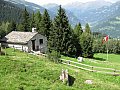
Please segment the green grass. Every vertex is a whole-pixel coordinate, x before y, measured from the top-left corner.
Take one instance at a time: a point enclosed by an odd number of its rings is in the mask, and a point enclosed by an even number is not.
[[[86,58],[82,59],[85,61],[81,63],[93,66],[103,67],[108,68],[119,69],[120,71],[120,55],[113,54],[109,54],[109,57],[107,61],[107,55],[106,54],[98,53],[100,54],[96,54],[94,55],[94,59],[90,59]],[[62,59],[70,60],[78,62],[76,58],[72,58],[64,56],[62,56]]]
[[[50,62],[47,58],[40,56],[39,57],[25,53],[16,50],[14,53],[13,49],[7,49],[7,56],[0,56],[0,90],[23,90],[21,89],[28,90],[120,90],[120,78],[119,76],[117,77],[109,75],[95,73],[89,72],[82,70],[78,69],[68,66],[60,64],[56,64],[52,62]],[[75,78],[75,80],[72,86],[67,86],[62,83],[59,79],[59,75],[60,75],[62,69],[68,69],[69,73],[69,75]],[[93,80],[93,84],[92,85],[84,84],[85,80],[87,80],[89,79]],[[120,63],[116,61],[115,61],[114,63]],[[100,55],[96,55],[96,57],[98,56]],[[68,59],[70,58],[68,57],[67,57]],[[65,56],[64,58],[66,58]],[[73,60],[75,60],[74,58]]]

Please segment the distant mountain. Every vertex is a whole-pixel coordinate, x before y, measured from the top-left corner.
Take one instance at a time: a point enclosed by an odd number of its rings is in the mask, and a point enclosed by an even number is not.
[[[93,31],[97,31],[102,32],[108,34],[113,37],[117,37],[118,38],[119,37],[120,39],[120,1],[118,2],[117,2],[108,7],[105,7],[105,9],[101,8],[101,11],[98,11],[102,13],[99,14],[103,17],[104,17],[104,19],[100,21],[93,25],[92,29]],[[105,11],[102,12],[103,9]]]
[[[20,8],[24,9],[26,7],[29,12],[32,13],[34,11],[35,12],[40,11],[42,14],[46,8],[43,7],[39,5],[29,2],[28,2],[24,0],[5,0],[5,1],[13,3],[15,5]],[[55,15],[52,13],[52,12],[48,10],[49,13],[52,19]]]
[[[120,38],[120,16],[114,18],[112,18],[102,22],[100,22],[96,25],[93,27],[92,28],[93,31],[95,31],[99,32],[104,33],[111,36],[112,37],[116,38]]]
[[[111,36],[112,37],[119,37],[120,39],[120,28],[119,30],[120,26],[120,1],[115,3],[105,2],[107,1],[101,0],[97,0],[95,1],[82,4],[84,3],[81,3],[77,2],[70,4],[64,6],[64,7],[66,10],[70,10],[78,19],[83,19],[85,22],[86,24],[87,22],[90,23],[92,31],[97,32],[99,32],[107,34]],[[73,7],[70,7],[71,6]]]
[[[70,11],[65,9],[66,13],[66,15],[67,15],[71,25],[74,26],[78,23],[81,22],[83,23],[85,21],[81,21],[83,20],[77,18],[74,14],[74,13]],[[42,6],[48,9],[48,10],[52,12],[56,15],[57,15],[57,12],[59,8],[59,5],[55,4],[49,4]]]
[[[74,13],[75,16],[79,19],[81,19],[85,21],[86,23],[89,22],[91,23],[96,21],[97,20],[98,22],[99,19],[95,17],[94,16],[95,13],[96,15],[97,9],[107,6],[110,6],[112,3],[104,1],[105,0],[97,0],[95,1],[88,2],[86,3],[76,2],[69,4],[68,4],[62,7],[66,8],[65,9],[70,11]]]
[[[35,11],[40,10],[43,14],[43,12],[45,8],[44,8],[41,6],[37,5],[33,3],[28,2],[24,0],[6,0],[4,1],[10,2],[14,4],[19,7],[24,9],[25,7],[32,12]]]
[[[53,9],[53,7],[58,7],[59,5],[54,3],[50,3],[42,6],[45,7],[47,9]]]
[[[25,3],[25,0],[5,0],[3,1],[8,1],[14,3],[15,4],[19,4],[17,3],[21,4],[20,3],[22,4]]]
[[[109,6],[113,3],[109,2],[108,2],[104,0],[94,0],[96,1],[85,2],[87,3],[75,2],[71,3],[64,6],[64,8],[71,10],[69,9],[75,9],[79,10],[83,12],[85,12],[85,10],[88,10],[100,8],[104,6]],[[71,8],[71,6],[72,6],[72,7]]]
[[[13,4],[9,2],[7,2],[3,0],[1,0],[0,3],[0,22],[5,21],[5,22],[8,21],[13,21],[13,20],[17,22],[20,22],[21,20],[21,18],[20,18],[23,10]]]

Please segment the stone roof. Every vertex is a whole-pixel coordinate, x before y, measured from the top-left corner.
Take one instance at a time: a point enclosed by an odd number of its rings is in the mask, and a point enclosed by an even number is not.
[[[32,38],[37,34],[39,33],[35,32],[23,32],[17,31],[13,31],[11,32],[3,38],[0,40],[3,42],[16,43],[25,44]]]

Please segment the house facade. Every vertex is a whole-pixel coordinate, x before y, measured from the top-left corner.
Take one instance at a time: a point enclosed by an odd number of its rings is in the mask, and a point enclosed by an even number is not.
[[[1,40],[1,45],[4,47],[9,47],[21,50],[22,51],[29,52],[40,51],[42,53],[46,53],[47,49],[47,38],[44,36],[34,31],[32,32],[23,32],[17,31],[13,31],[11,32],[3,38]]]

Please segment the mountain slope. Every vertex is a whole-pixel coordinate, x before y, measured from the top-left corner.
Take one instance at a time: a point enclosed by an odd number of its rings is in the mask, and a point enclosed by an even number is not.
[[[1,0],[0,3],[0,21],[9,21],[13,20],[17,22],[20,22],[21,19],[20,18],[23,10],[18,7],[17,8],[14,4]]]
[[[28,2],[24,0],[5,0],[5,1],[13,3],[14,5],[22,9],[24,9],[26,7],[29,12],[32,13],[33,13],[33,10],[35,12],[40,11],[42,14],[46,8],[43,7],[39,5],[29,2]],[[54,16],[55,16],[52,12],[48,10],[49,13],[52,19]]]
[[[70,11],[65,9],[66,13],[66,15],[67,15],[71,25],[74,26],[78,23],[81,22],[83,23],[85,21],[81,21],[83,20],[77,18],[74,14],[74,13]],[[52,12],[56,15],[57,15],[57,12],[59,8],[59,5],[55,4],[48,4],[43,6],[48,9],[48,10]]]
[[[103,22],[101,22],[96,25],[91,29],[94,31],[100,32],[110,35],[112,37],[116,38],[120,38],[120,16],[118,17],[112,18]]]
[[[92,31],[96,31],[103,32],[110,35],[111,36],[116,38],[120,38],[120,2],[118,2],[106,8],[106,11],[104,12],[102,16],[105,17],[103,16],[107,17],[105,19],[100,21],[95,24],[94,24],[92,29],[94,30]]]
[[[95,0],[97,1],[93,1],[85,3],[76,2],[63,6],[65,9],[70,11],[73,12],[78,19],[83,19],[86,23],[89,22],[93,22],[97,20],[98,22],[99,19],[93,16],[97,14],[94,14],[98,11],[96,10],[105,6],[110,6],[112,3],[104,1],[105,0]],[[98,17],[99,12],[97,15]]]
[[[73,7],[69,7],[72,5],[69,6],[69,5],[65,7],[66,6],[64,6],[67,10],[71,10],[70,11],[75,13],[75,17],[76,15],[78,19],[78,16],[80,20],[80,18],[83,19],[85,22],[86,24],[87,22],[90,23],[91,27],[92,27],[92,31],[96,32],[100,32],[110,35],[112,37],[120,37],[120,29],[119,31],[120,25],[119,21],[120,11],[120,2],[113,3],[107,2],[103,0],[100,1],[96,1],[85,3],[84,5],[81,3],[77,2],[77,3],[78,4],[74,3],[72,3]],[[73,4],[77,4],[76,5],[75,5]]]

